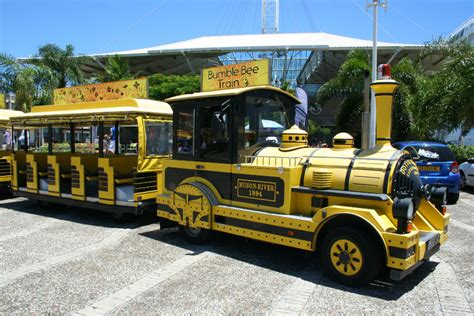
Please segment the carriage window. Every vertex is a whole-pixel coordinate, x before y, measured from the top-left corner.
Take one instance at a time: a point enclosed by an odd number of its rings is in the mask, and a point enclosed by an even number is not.
[[[119,140],[119,154],[138,154],[138,126],[130,126],[126,125],[124,126],[119,126],[119,132],[118,136]],[[113,133],[111,130],[111,136],[108,137],[112,138]]]
[[[176,134],[177,145],[176,143],[177,152],[181,154],[188,154],[192,155],[194,152],[194,115],[193,110],[183,110],[178,113],[177,126],[177,136]]]
[[[167,155],[171,153],[172,149],[172,122],[145,121],[146,139],[146,156]]]

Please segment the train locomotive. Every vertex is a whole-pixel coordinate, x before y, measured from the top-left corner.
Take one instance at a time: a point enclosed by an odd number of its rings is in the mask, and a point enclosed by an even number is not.
[[[290,94],[272,87],[262,86],[198,93],[174,97],[166,100],[173,107],[173,157],[163,161],[163,169],[158,178],[157,214],[163,223],[178,225],[185,238],[192,242],[201,243],[209,239],[212,231],[217,231],[310,251],[319,251],[324,269],[334,279],[344,284],[361,285],[373,281],[382,269],[389,269],[392,280],[403,279],[434,254],[447,239],[449,216],[446,212],[446,191],[423,186],[415,163],[416,153],[392,148],[390,141],[393,94],[398,85],[393,79],[374,81],[371,86],[375,93],[377,108],[377,146],[364,150],[354,148],[354,140],[348,133],[340,133],[333,138],[333,148],[312,148],[308,146],[308,133],[292,123],[291,118],[300,102]]]

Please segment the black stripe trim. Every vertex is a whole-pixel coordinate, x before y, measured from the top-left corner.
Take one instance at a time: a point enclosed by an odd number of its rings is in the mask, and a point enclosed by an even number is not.
[[[393,160],[394,161],[398,161],[398,159],[396,160],[394,160],[400,153],[402,151],[398,150],[394,152],[390,158],[385,172],[383,186],[383,192],[387,194],[389,193],[388,190],[388,182],[391,169]]]
[[[356,156],[358,156],[362,151],[363,153],[364,149],[359,149],[355,151],[354,154]]]
[[[157,205],[157,209],[162,211],[167,212],[171,214],[176,214],[176,213],[169,205],[165,204],[158,203]]]
[[[390,171],[392,166],[392,162],[390,160],[387,165],[387,166],[384,177],[383,190],[384,193],[388,194],[387,190],[388,188],[388,181],[390,173]]]
[[[267,224],[255,222],[224,216],[216,216],[215,219],[216,223],[224,224],[224,225],[253,230],[276,235],[284,237],[302,240],[312,242],[315,233],[295,229],[293,228],[287,228],[279,226],[275,226]],[[289,231],[293,233],[293,236],[289,235]]]
[[[376,138],[376,140],[391,140],[391,138],[389,137],[387,138]]]
[[[379,201],[386,201],[390,198],[385,194],[369,193],[349,191],[335,190],[330,189],[324,190],[313,189],[305,187],[293,187],[291,192],[303,193],[315,195],[329,196],[342,197],[358,199],[363,199]]]
[[[303,167],[300,179],[300,186],[304,186],[304,180],[305,174],[307,170],[309,162],[312,157],[317,151],[321,149],[322,148],[315,148],[317,149],[313,150],[307,158],[304,164],[303,163]]]
[[[389,255],[392,257],[403,259],[406,259],[414,255],[416,246],[415,245],[413,246],[408,248],[408,249],[390,246],[389,247]]]
[[[375,94],[375,96],[393,96],[393,93],[377,93],[379,94]]]
[[[351,160],[351,161],[346,172],[346,174],[344,186],[344,190],[349,191],[349,187],[350,177],[353,166],[355,162],[356,157],[354,156]]]
[[[389,84],[396,85],[398,86],[399,84],[398,82],[391,80],[393,81],[386,81],[378,82],[374,82],[370,83],[369,87],[370,86],[375,85],[385,85]]]

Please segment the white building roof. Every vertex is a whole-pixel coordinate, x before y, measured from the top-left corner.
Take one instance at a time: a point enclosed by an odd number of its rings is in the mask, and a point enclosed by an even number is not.
[[[206,36],[174,43],[139,49],[124,51],[113,52],[104,54],[92,55],[98,57],[110,56],[117,54],[126,56],[160,55],[190,53],[224,53],[241,51],[294,50],[349,50],[355,48],[367,48],[372,47],[372,41],[342,36],[320,32],[321,33],[289,33],[267,34],[236,35],[214,36]],[[422,48],[421,44],[413,44],[378,42],[379,48]]]

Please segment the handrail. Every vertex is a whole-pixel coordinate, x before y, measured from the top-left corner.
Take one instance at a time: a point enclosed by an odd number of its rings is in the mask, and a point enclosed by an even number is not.
[[[273,156],[244,156],[246,165],[247,164],[258,166],[283,167],[294,167],[300,165],[303,157],[295,157]]]

